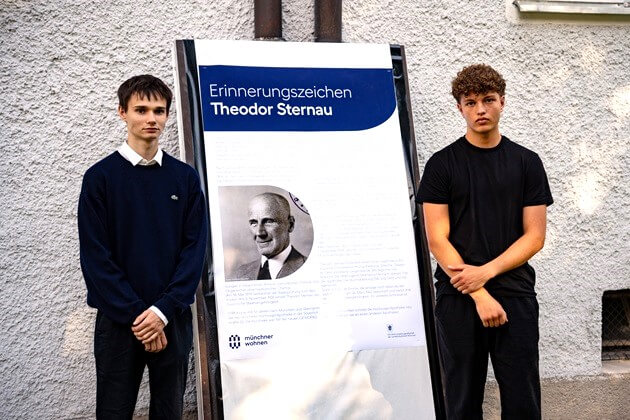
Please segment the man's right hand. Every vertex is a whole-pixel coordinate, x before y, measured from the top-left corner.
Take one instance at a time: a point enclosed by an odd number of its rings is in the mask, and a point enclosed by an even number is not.
[[[476,309],[484,327],[498,327],[508,322],[507,314],[497,300],[492,297],[484,288],[482,288],[470,294],[474,301],[476,306]]]
[[[167,345],[167,340],[163,330],[161,331],[155,339],[145,344],[145,351],[155,353],[162,351]]]

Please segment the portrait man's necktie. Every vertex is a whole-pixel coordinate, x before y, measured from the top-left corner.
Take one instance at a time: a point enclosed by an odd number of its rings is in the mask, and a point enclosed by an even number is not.
[[[269,262],[267,259],[259,271],[257,279],[261,280],[262,279],[271,279],[269,268]]]

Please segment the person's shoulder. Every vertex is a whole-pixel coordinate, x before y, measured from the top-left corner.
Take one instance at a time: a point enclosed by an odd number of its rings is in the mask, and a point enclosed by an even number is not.
[[[506,148],[508,148],[511,152],[516,153],[526,158],[537,158],[538,154],[532,150],[512,140],[505,136],[503,136],[503,140],[505,143]]]
[[[258,270],[260,266],[260,260],[255,260],[250,262],[243,264],[239,266],[234,270],[233,274],[229,275],[228,280],[255,280],[258,274]]]
[[[461,144],[463,137],[460,137],[446,146],[434,153],[434,155],[445,155],[451,153],[456,150],[458,150],[461,146]]]
[[[247,272],[251,271],[252,268],[258,268],[260,265],[260,260],[255,260],[242,264],[237,268],[237,272]]]
[[[95,163],[87,169],[84,175],[84,179],[91,179],[98,178],[102,176],[106,176],[118,167],[119,167],[120,158],[122,158],[118,152],[119,151],[115,151]]]
[[[180,160],[175,157],[164,151],[163,152],[163,165],[165,166],[167,165],[177,170],[185,171],[191,166],[186,163]]]
[[[304,262],[306,260],[306,256],[299,251],[294,247],[292,245],[292,249],[291,252],[288,257],[289,260],[291,258],[301,260]]]
[[[437,151],[433,153],[427,161],[426,167],[434,167],[443,168],[448,166],[448,162],[453,159],[456,159],[457,154],[460,147],[460,139],[458,139]]]
[[[163,166],[168,167],[179,174],[189,177],[198,177],[197,171],[190,165],[176,158],[165,152],[163,152]]]
[[[190,165],[164,152],[162,166],[170,172],[179,183],[186,185],[192,188],[198,189],[200,184],[198,171]]]
[[[434,153],[430,158],[430,160],[438,160],[442,161],[455,154],[461,149],[461,141],[463,137],[461,137],[456,140],[445,146]]]

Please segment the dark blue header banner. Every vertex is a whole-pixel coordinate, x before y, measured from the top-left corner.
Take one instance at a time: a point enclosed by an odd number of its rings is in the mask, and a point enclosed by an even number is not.
[[[204,131],[347,131],[364,130],[380,125],[392,115],[396,105],[394,86],[391,69],[286,68],[264,67],[218,66],[199,66],[200,86]]]

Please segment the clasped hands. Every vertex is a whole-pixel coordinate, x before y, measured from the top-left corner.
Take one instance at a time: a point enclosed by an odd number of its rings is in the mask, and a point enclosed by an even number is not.
[[[487,265],[477,266],[466,264],[457,264],[455,265],[448,265],[448,269],[457,273],[450,280],[451,284],[460,292],[464,294],[469,294],[483,287],[487,281],[494,277]]]
[[[483,287],[488,280],[495,276],[486,265],[480,266],[476,266],[465,264],[458,264],[456,265],[450,265],[446,268],[456,273],[450,280],[451,284],[460,292],[464,294],[470,294],[475,302],[476,309],[484,327],[498,327],[508,322],[507,315],[505,311],[498,301],[491,296]]]
[[[134,321],[131,328],[136,338],[143,343],[145,347],[145,351],[149,352],[156,353],[164,349],[167,345],[167,340],[163,330],[165,326],[163,321],[159,318],[155,312],[150,309],[145,309]]]

